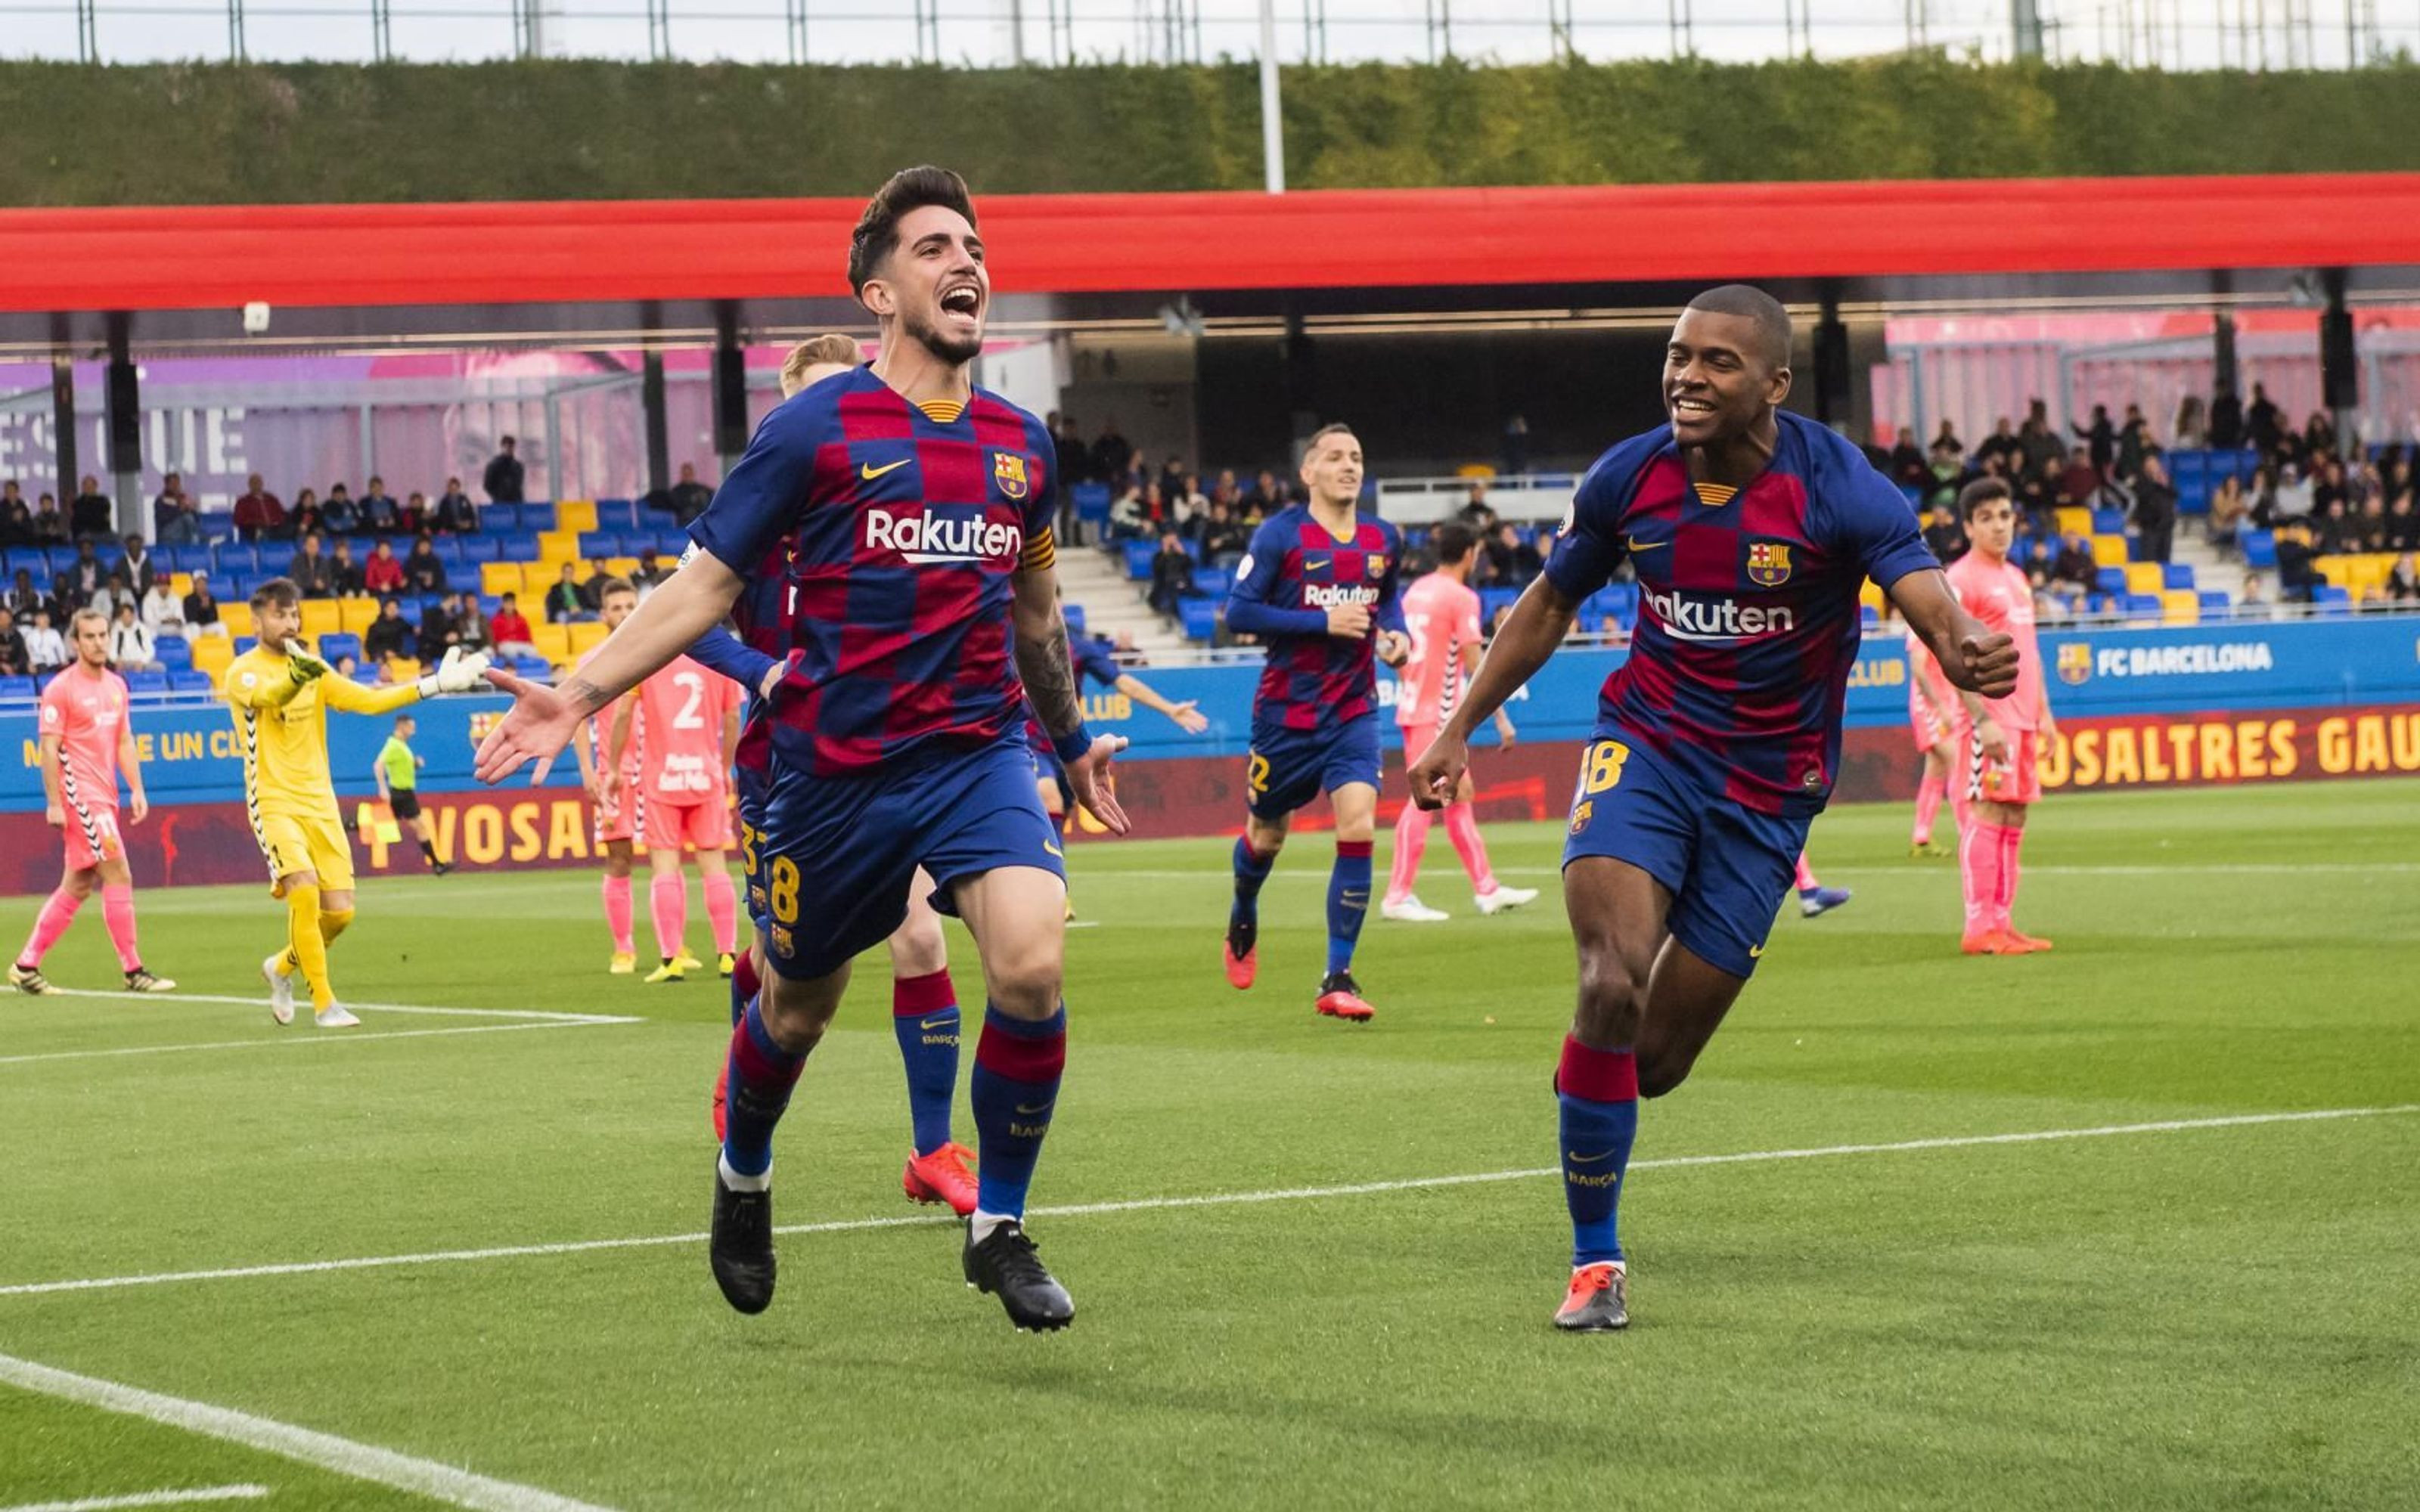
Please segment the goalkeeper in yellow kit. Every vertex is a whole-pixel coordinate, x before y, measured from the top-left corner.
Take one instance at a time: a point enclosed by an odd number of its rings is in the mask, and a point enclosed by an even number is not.
[[[295,583],[280,577],[262,584],[250,599],[259,643],[231,662],[223,682],[243,756],[247,812],[271,873],[272,897],[284,899],[288,912],[289,944],[262,964],[276,1023],[288,1025],[294,1016],[296,973],[309,988],[318,1027],[354,1027],[359,1020],[334,1000],[328,975],[328,947],[354,918],[354,879],[349,842],[334,791],[326,747],[326,710],[378,716],[441,692],[464,692],[482,686],[488,656],[450,649],[438,668],[411,685],[369,689],[337,675],[301,639],[301,598]]]

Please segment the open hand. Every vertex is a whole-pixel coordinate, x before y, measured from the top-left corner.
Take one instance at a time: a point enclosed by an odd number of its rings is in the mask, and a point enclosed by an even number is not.
[[[575,733],[582,715],[560,690],[490,666],[486,674],[489,684],[514,697],[514,704],[491,729],[480,744],[474,761],[474,777],[483,783],[493,785],[534,760],[533,786],[543,783],[554,761]]]
[[[1103,735],[1096,737],[1087,754],[1065,767],[1069,786],[1077,801],[1100,820],[1112,834],[1123,835],[1128,833],[1132,825],[1116,800],[1109,771],[1115,754],[1128,746],[1127,738],[1118,735]]]

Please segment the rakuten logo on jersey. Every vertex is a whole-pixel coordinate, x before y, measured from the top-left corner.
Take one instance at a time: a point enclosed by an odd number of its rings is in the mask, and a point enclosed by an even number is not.
[[[1795,612],[1788,606],[1757,607],[1726,597],[1697,597],[1648,590],[1643,598],[1674,639],[1698,641],[1735,640],[1788,633],[1795,629]]]
[[[871,508],[863,516],[864,544],[868,548],[895,551],[911,563],[922,564],[998,563],[1013,568],[1022,552],[1024,538],[1019,525],[996,522],[977,517],[954,517],[928,514],[903,515]]]
[[[1303,592],[1306,608],[1324,609],[1346,605],[1372,608],[1378,603],[1380,594],[1375,585],[1306,584]]]

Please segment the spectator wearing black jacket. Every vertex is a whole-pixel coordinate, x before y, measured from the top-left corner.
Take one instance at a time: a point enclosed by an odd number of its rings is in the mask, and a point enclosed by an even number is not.
[[[2087,442],[2089,463],[2095,472],[2105,477],[2115,458],[2117,446],[2117,431],[2105,404],[2097,404],[2092,407],[2089,425],[2071,425],[2074,435]]]
[[[1173,530],[1167,530],[1161,534],[1160,548],[1153,559],[1151,583],[1146,601],[1154,610],[1170,619],[1177,618],[1183,598],[1191,592],[1194,559],[1184,549],[1182,540]]]
[[[543,611],[547,622],[551,624],[569,623],[585,617],[588,611],[588,605],[576,575],[576,563],[566,563],[562,565],[559,580],[549,588],[543,603]]]
[[[339,539],[334,544],[330,568],[334,595],[341,598],[366,596],[365,578],[362,565],[353,556],[349,540]]]
[[[29,569],[20,568],[15,571],[12,584],[2,602],[20,622],[29,623],[36,611],[50,611],[54,619],[58,618],[56,601],[34,582]]]
[[[2163,452],[2150,447],[2143,453],[2140,471],[2134,480],[2133,518],[2139,535],[2145,559],[2163,563],[2169,563],[2178,511],[2178,493],[2168,479]]]
[[[524,467],[516,455],[517,440],[510,435],[500,438],[500,453],[488,463],[483,475],[483,488],[490,503],[517,503],[523,502]]]
[[[86,474],[81,481],[79,493],[72,502],[70,513],[70,526],[75,536],[80,539],[106,536],[114,533],[115,504],[108,496],[100,492],[97,478]]]
[[[713,499],[713,488],[698,480],[694,464],[684,462],[680,467],[677,483],[668,491],[668,501],[676,524],[685,527],[702,515]]]
[[[458,476],[446,479],[445,490],[437,502],[435,524],[438,530],[458,533],[475,533],[480,528],[477,507],[463,491],[461,481]]]
[[[424,610],[416,638],[417,659],[426,665],[433,666],[442,660],[447,649],[458,642],[458,631],[441,603],[430,603]]]
[[[1479,568],[1481,585],[1500,588],[1524,588],[1537,577],[1542,567],[1542,560],[1535,547],[1522,541],[1516,527],[1510,521],[1499,523],[1494,535],[1484,544]]]
[[[435,553],[431,538],[424,533],[416,538],[411,551],[405,560],[404,571],[407,587],[413,594],[423,595],[444,593],[448,587],[444,563]]]
[[[129,533],[124,539],[122,555],[113,570],[124,578],[138,594],[147,594],[158,574],[157,563],[140,534]]]
[[[184,597],[182,610],[189,636],[213,635],[220,636],[226,634],[207,573],[197,572],[192,578],[192,590]]]
[[[299,549],[291,560],[287,575],[295,584],[298,593],[303,599],[324,599],[335,596],[333,559],[326,554],[320,535],[315,531],[303,536]]]
[[[1201,522],[1200,544],[1204,561],[1215,567],[1231,568],[1240,560],[1249,544],[1249,538],[1228,503],[1222,499],[1213,498]]]
[[[1965,554],[1969,544],[1953,501],[1935,501],[1929,520],[1922,530],[1922,538],[1938,561],[1946,566]]]
[[[390,597],[381,602],[378,615],[364,634],[364,649],[365,656],[374,662],[411,655],[414,644],[413,627],[404,617],[400,600]]]
[[[2209,409],[2208,441],[2211,448],[2221,450],[2236,450],[2243,443],[2245,424],[2242,402],[2231,389],[2221,388],[2213,396]]]
[[[1123,481],[1134,454],[1131,445],[1120,432],[1113,419],[1105,423],[1099,436],[1093,444],[1091,454],[1091,476],[1097,480],[1110,483],[1113,487]]]
[[[13,618],[6,609],[0,609],[0,676],[29,676],[32,671],[25,640],[14,626]]]

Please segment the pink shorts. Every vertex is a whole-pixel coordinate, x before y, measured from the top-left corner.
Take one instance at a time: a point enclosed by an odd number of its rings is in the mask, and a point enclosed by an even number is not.
[[[657,795],[644,801],[644,839],[649,851],[670,850],[677,854],[685,845],[700,851],[729,850],[734,843],[730,809],[726,794],[718,793],[691,803],[677,803]]]
[[[627,842],[635,840],[635,828],[631,816],[633,795],[629,784],[626,783],[617,790],[618,796],[615,802],[593,804],[592,816],[593,842],[599,849],[612,842]]]
[[[125,853],[119,831],[116,807],[78,809],[75,805],[65,805],[63,830],[67,870],[79,872],[95,868],[106,859],[122,859]]]
[[[1440,728],[1438,722],[1425,722],[1401,726],[1405,764],[1416,762],[1435,739]]]
[[[1921,752],[1929,752],[1952,735],[1951,719],[1934,705],[1921,691],[1911,690],[1909,710],[1911,733],[1916,748]]]
[[[1969,799],[2024,806],[2040,801],[2042,795],[2039,767],[2040,745],[2036,731],[2007,732],[2010,759],[2005,764],[1989,761],[1984,755],[1973,726],[1962,718],[1959,721],[1958,737],[1966,761],[1966,795]]]

